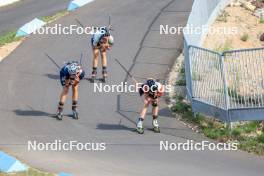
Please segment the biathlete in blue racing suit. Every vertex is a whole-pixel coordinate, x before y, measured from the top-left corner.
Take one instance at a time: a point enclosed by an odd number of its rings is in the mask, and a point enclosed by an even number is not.
[[[78,87],[80,80],[84,79],[85,73],[79,63],[74,61],[75,62],[68,62],[60,71],[60,81],[63,88],[60,98],[59,104],[58,107],[58,111],[57,118],[58,120],[62,120],[63,114],[62,116],[63,107],[67,97],[68,92],[70,87],[72,87],[72,105],[73,117],[76,119],[78,119],[77,107],[78,97]]]

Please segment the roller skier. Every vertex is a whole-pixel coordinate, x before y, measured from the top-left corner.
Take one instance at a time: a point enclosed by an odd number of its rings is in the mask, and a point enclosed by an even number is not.
[[[136,131],[140,134],[143,134],[144,132],[144,128],[143,124],[149,105],[152,105],[152,115],[153,119],[152,123],[153,127],[153,131],[156,133],[160,133],[160,129],[158,121],[158,117],[159,107],[158,109],[159,101],[160,97],[164,96],[165,88],[162,84],[155,80],[151,78],[145,82],[145,83],[140,86],[139,90],[138,90],[141,97],[144,96],[143,107],[143,109],[141,111],[140,116],[138,119],[136,127]],[[115,59],[116,61],[122,68],[133,81],[136,85],[139,85],[140,84],[130,73],[119,61],[120,60]]]
[[[72,87],[72,109],[73,117],[74,119],[78,119],[77,105],[78,99],[78,86],[81,80],[84,78],[85,74],[85,73],[79,63],[75,61],[71,62],[69,62],[65,65],[63,67],[60,71],[60,78],[61,84],[63,87],[63,89],[60,97],[59,106],[58,104],[57,118],[58,120],[62,120],[63,116],[62,111],[63,113],[63,107],[67,97],[70,87]]]
[[[97,75],[97,71],[99,55],[101,55],[102,65],[102,82],[106,82],[107,74],[107,50],[110,50],[112,47],[114,43],[114,39],[112,35],[110,34],[111,26],[109,27],[102,27],[95,31],[95,32],[92,36],[91,41],[92,51],[93,53],[92,70],[91,82],[95,82],[93,81],[95,80]]]
[[[137,126],[137,131],[139,134],[143,134],[144,132],[144,128],[143,124],[149,105],[152,105],[152,115],[153,119],[152,123],[153,127],[153,131],[156,133],[160,133],[160,129],[158,121],[158,114],[159,110],[158,106],[159,102],[159,98],[164,94],[164,86],[160,83],[156,81],[153,79],[149,79],[140,87],[139,92],[140,96],[144,96],[143,107],[143,108],[138,119]]]

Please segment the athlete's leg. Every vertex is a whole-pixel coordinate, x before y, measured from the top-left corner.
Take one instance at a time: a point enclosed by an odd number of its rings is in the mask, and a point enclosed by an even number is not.
[[[143,103],[144,103],[143,108],[140,114],[140,117],[143,119],[145,119],[146,114],[150,103],[148,99],[146,98]]]
[[[93,48],[93,60],[92,64],[93,66],[93,70],[92,75],[95,76],[97,72],[98,62],[100,50],[96,48]]]
[[[153,106],[152,113],[153,117],[156,116],[158,116],[158,110],[159,112],[158,104],[158,100],[156,99],[157,100],[153,100],[152,105]]]
[[[137,125],[137,131],[139,134],[143,134],[144,133],[144,129],[143,124],[147,111],[149,104],[148,98],[146,98],[143,103],[144,103],[143,108],[140,114],[140,117],[138,118]]]
[[[77,110],[78,94],[78,84],[74,85],[72,87],[73,94],[72,92],[72,110],[75,111]]]
[[[152,105],[153,107],[152,112],[153,118],[152,125],[153,123],[153,128],[154,132],[159,133],[160,133],[160,130],[158,120],[158,110],[159,112],[158,103],[158,99],[154,99],[156,100],[153,100]]]
[[[101,51],[102,66],[102,73],[104,77],[107,77],[107,55],[106,51]]]
[[[66,100],[69,89],[69,86],[64,86],[62,92],[60,96],[60,99],[58,107],[58,112],[62,112],[63,111],[63,107]]]

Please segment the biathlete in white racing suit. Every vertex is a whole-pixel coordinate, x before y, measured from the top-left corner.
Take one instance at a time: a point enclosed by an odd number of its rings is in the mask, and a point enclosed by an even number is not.
[[[102,63],[102,68],[103,82],[105,82],[105,80],[107,77],[107,50],[110,50],[114,43],[114,39],[112,35],[110,33],[110,27],[102,27],[95,31],[96,32],[92,35],[91,42],[92,50],[93,54],[92,69],[93,69],[91,79],[93,83],[96,78],[97,74],[97,70],[98,64],[99,54],[101,55]]]

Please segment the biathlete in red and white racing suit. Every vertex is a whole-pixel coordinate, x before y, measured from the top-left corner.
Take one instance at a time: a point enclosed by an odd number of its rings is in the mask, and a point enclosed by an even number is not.
[[[143,108],[138,119],[137,126],[137,131],[139,134],[143,134],[144,133],[144,129],[143,124],[149,105],[152,105],[152,112],[153,122],[152,120],[153,128],[154,132],[159,133],[160,133],[160,128],[158,122],[158,117],[159,107],[158,107],[160,96],[161,98],[164,94],[165,89],[163,85],[153,79],[148,79],[141,87],[139,90],[139,92],[140,96],[144,96],[144,103]]]

